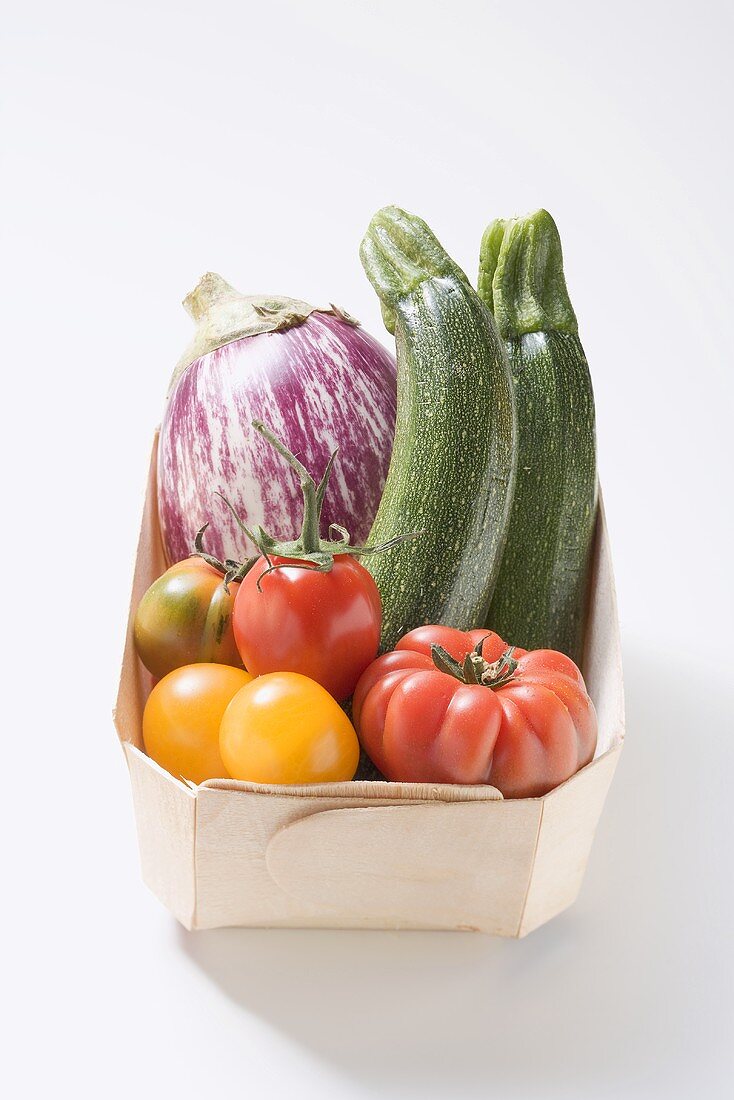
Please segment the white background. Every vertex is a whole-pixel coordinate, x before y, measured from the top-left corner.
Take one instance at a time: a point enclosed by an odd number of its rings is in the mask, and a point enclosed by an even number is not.
[[[5,4],[2,20],[2,379],[3,659],[4,988],[10,1004],[10,1095],[394,1097],[724,1097],[732,1088],[732,469],[732,18],[730,5],[709,2],[375,2],[247,3],[242,0],[125,1]],[[490,218],[547,206],[560,224],[569,284],[596,386],[601,470],[617,570],[628,690],[628,740],[577,906],[521,943],[447,934],[230,931],[186,935],[140,884],[128,776],[110,723],[147,456],[170,372],[191,329],[179,302],[205,269],[217,270],[241,289],[339,302],[385,340],[374,295],[358,264],[357,246],[372,212],[389,201],[419,212],[473,276],[481,230]]]

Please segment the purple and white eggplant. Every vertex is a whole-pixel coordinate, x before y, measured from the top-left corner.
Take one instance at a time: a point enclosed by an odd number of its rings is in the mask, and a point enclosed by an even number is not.
[[[365,542],[378,506],[390,462],[396,410],[396,368],[392,355],[336,306],[320,310],[300,301],[279,297],[248,297],[239,294],[217,275],[209,273],[183,303],[197,324],[196,337],[174,372],[160,435],[158,459],[158,504],[164,548],[170,563],[189,556],[196,532],[208,520],[207,550],[218,558],[241,558],[251,552],[229,509],[216,494],[224,496],[249,528],[259,525],[285,538],[294,538],[299,528],[303,500],[298,487],[268,443],[252,427],[253,419],[265,420],[308,469],[324,469],[332,451],[339,447],[339,458],[322,512],[324,531],[333,520],[347,527],[354,543]]]

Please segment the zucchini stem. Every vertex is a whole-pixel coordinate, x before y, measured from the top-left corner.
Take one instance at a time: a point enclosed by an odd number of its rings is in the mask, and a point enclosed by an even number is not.
[[[561,241],[555,221],[546,210],[541,209],[532,214],[505,221],[498,219],[489,225],[482,239],[479,269],[478,294],[493,313],[502,337],[507,339],[535,332],[563,332],[577,335],[578,325],[565,282]]]
[[[480,245],[480,258],[478,284],[478,294],[490,311],[494,313],[493,290],[493,281],[500,251],[506,227],[508,223],[506,219],[496,219],[486,229]]]
[[[394,206],[382,208],[372,219],[360,247],[360,258],[364,269],[380,300],[384,323],[389,332],[394,333],[396,321],[396,308],[399,302],[410,294],[426,279],[457,276],[466,282],[466,276],[448,255],[428,226],[422,219]]]

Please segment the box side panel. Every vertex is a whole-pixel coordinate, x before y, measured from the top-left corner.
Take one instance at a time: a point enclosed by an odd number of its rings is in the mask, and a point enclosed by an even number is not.
[[[164,572],[166,567],[157,516],[157,450],[158,434],[156,433],[152,450],[133,581],[122,668],[114,716],[115,724],[121,741],[131,743],[142,750],[142,716],[144,705],[152,685],[152,678],[137,657],[133,637],[134,615],[140,600],[150,584]]]
[[[510,804],[484,803],[375,807],[329,811],[306,818],[280,830],[269,844],[265,860],[271,876],[294,900],[319,902],[333,911],[344,921],[398,928],[469,928],[504,935],[514,935],[518,928],[536,841],[540,807],[528,801]]]
[[[123,744],[131,779],[143,880],[165,906],[189,929],[194,925],[196,893],[194,858],[196,818],[196,794],[170,775],[130,744]]]
[[[599,726],[597,757],[604,755],[609,749],[620,743],[624,735],[624,702],[622,665],[617,604],[609,541],[603,505],[600,500],[594,551],[585,650],[582,666],[586,685],[596,707]]]
[[[506,935],[517,935],[533,862],[541,810],[540,801],[445,803],[391,803],[356,805],[354,800],[302,799],[202,789],[199,794],[196,846],[197,886],[197,927],[234,926],[380,928],[470,928]]]
[[[520,927],[520,935],[525,935],[571,905],[575,900],[580,889],[597,825],[622,747],[618,745],[541,801],[542,811],[537,847],[530,885]]]
[[[537,850],[520,931],[523,936],[572,904],[579,892],[595,831],[622,747],[624,735],[624,697],[618,615],[610,548],[603,505],[600,501],[594,551],[586,644],[583,665],[584,678],[597,711],[599,734],[595,761],[542,800],[542,811]]]

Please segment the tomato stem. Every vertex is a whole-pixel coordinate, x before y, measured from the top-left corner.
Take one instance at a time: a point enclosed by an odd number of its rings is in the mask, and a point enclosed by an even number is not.
[[[278,452],[298,475],[303,496],[304,508],[300,541],[304,554],[314,554],[320,552],[320,542],[319,521],[322,504],[338,449],[334,450],[330,456],[323,476],[318,486],[300,461],[261,420],[253,420],[252,425]]]
[[[261,556],[265,558],[267,566],[258,579],[257,587],[260,591],[262,578],[277,569],[295,567],[327,572],[332,570],[334,555],[358,555],[383,552],[423,532],[414,532],[396,536],[379,545],[371,546],[351,546],[349,533],[343,526],[333,523],[329,526],[329,539],[325,540],[320,537],[320,519],[324,498],[338,450],[334,450],[328,461],[323,475],[318,485],[300,461],[277,437],[272,429],[259,420],[253,420],[252,425],[278,452],[298,475],[304,499],[304,511],[300,536],[297,540],[279,542],[258,525],[251,530],[243,523],[233,506],[222,494],[218,494],[234,517],[240,529],[257,548]],[[275,557],[290,560],[281,562],[272,562]],[[226,563],[236,567],[240,563]]]
[[[214,569],[223,574],[223,583],[225,591],[229,594],[229,585],[235,581],[240,582],[257,560],[256,556],[250,557],[241,562],[231,559],[227,559],[223,562],[214,556],[206,552],[203,547],[203,536],[209,526],[208,521],[198,531],[194,541],[194,555],[198,556]]]
[[[514,677],[519,661],[514,657],[515,647],[509,647],[496,662],[490,663],[482,657],[482,648],[489,634],[479,641],[472,651],[467,654],[462,663],[456,660],[440,645],[432,643],[431,654],[434,664],[438,670],[459,680],[464,684],[485,686],[495,690],[511,681]]]

